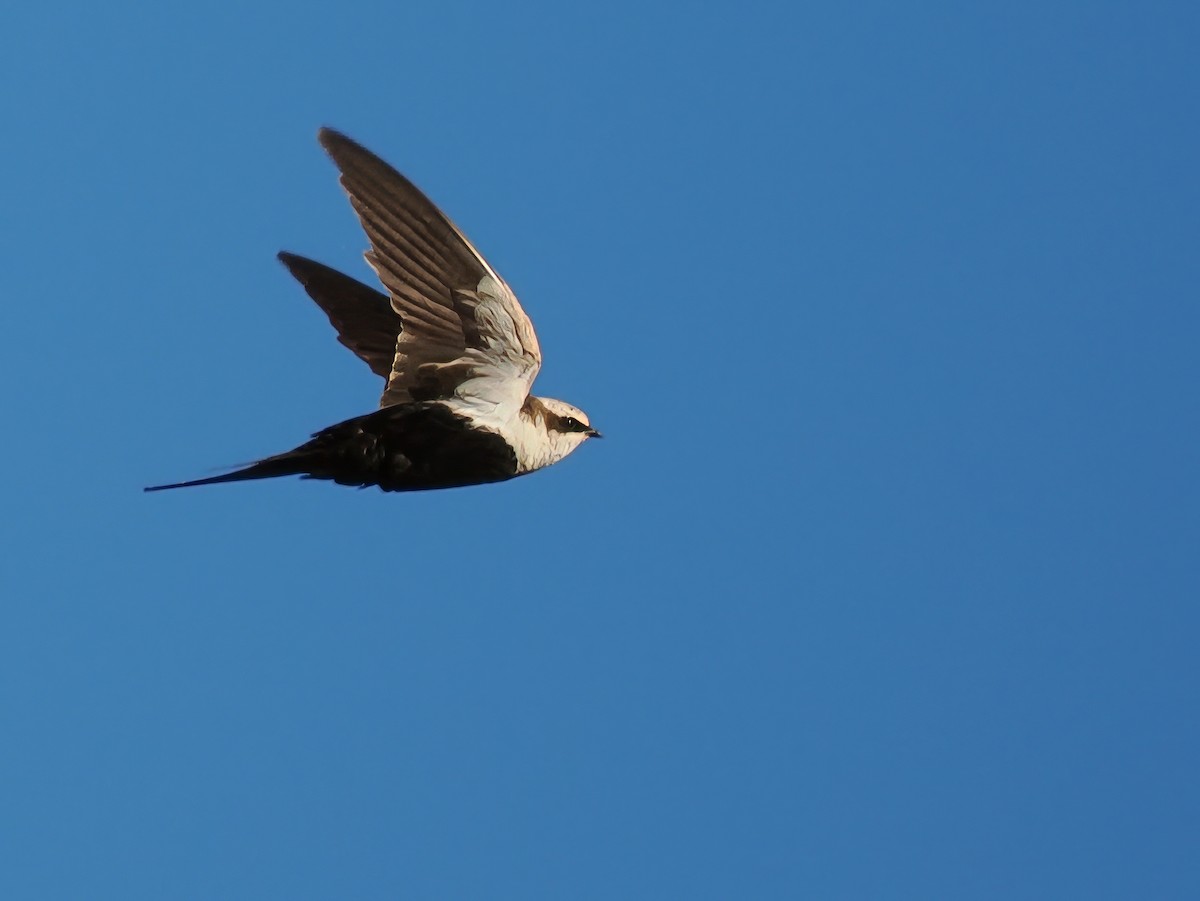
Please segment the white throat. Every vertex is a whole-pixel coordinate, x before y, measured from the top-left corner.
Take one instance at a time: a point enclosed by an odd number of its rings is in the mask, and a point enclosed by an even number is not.
[[[582,432],[563,432],[546,426],[546,408],[540,403],[526,403],[505,431],[505,437],[516,451],[517,459],[517,473],[530,473],[534,470],[544,468],[563,459],[587,440],[587,434]]]
[[[474,421],[479,426],[499,433],[513,449],[517,460],[517,475],[528,473],[553,464],[563,459],[584,443],[590,433],[585,431],[565,431],[548,427],[548,422],[564,415],[584,416],[581,412],[558,401],[530,397],[509,420],[498,420],[495,405],[491,405],[485,414],[480,412],[479,405],[464,402],[461,398],[449,399],[443,402],[452,409]],[[555,409],[570,409],[570,413],[556,413]]]
[[[514,448],[517,457],[518,473],[527,473],[553,464],[565,458],[581,444],[583,436],[578,433],[564,433],[548,430],[540,417],[530,415],[522,409],[504,435]]]

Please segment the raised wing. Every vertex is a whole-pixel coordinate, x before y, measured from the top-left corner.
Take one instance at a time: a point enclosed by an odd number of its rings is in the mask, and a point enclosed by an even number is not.
[[[532,325],[513,293],[455,225],[411,182],[357,143],[335,131],[322,129],[318,138],[341,172],[341,180],[372,246],[365,256],[390,294],[392,307],[404,325],[396,344],[388,385],[381,399],[381,406],[416,400],[459,398],[482,416],[506,422],[524,401],[541,364],[541,354]]]
[[[387,380],[391,375],[397,339],[402,329],[400,316],[394,311],[389,297],[336,270],[295,254],[281,252],[277,256],[326,314],[338,334],[339,341],[351,350],[377,374]]]

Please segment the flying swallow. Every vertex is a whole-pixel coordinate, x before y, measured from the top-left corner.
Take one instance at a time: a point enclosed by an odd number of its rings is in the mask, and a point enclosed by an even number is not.
[[[511,289],[450,219],[405,177],[356,142],[335,131],[322,128],[318,139],[340,170],[340,179],[370,243],[365,257],[386,290],[386,295],[336,270],[286,251],[278,257],[327,315],[340,340],[386,382],[378,410],[326,427],[300,446],[223,475],[145,488],[150,491],[292,475],[390,491],[447,488],[502,481],[541,469],[565,458],[591,437],[601,437],[581,410],[565,402],[530,394],[543,359],[533,326]]]

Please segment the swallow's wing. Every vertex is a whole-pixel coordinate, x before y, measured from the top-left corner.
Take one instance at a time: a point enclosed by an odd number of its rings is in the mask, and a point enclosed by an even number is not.
[[[326,314],[338,334],[339,341],[351,350],[377,374],[387,380],[391,374],[397,340],[401,330],[401,320],[394,310],[388,296],[336,270],[295,254],[282,252],[277,256]]]
[[[525,400],[542,361],[534,328],[511,290],[460,231],[419,189],[387,164],[349,138],[324,128],[318,138],[341,172],[341,180],[372,246],[365,256],[390,294],[392,308],[403,323],[381,407],[408,401],[457,397],[473,407],[483,418],[506,423]]]

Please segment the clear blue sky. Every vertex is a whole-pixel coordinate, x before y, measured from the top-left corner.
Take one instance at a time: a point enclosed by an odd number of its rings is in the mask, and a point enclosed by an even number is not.
[[[24,4],[6,12],[0,55],[4,220],[0,576],[0,897],[7,899],[1192,899],[1200,897],[1200,563],[1197,400],[1200,395],[1200,7],[1191,2],[671,4],[249,3],[236,13],[192,4]],[[380,387],[273,257],[285,248],[365,276],[364,239],[314,136],[321,124],[343,129],[403,169],[458,221],[518,292],[538,327],[547,360],[537,390],[583,406],[607,436],[547,472],[498,486],[399,497],[288,480],[143,496],[142,485],[197,476],[295,445],[315,429],[373,408]]]

